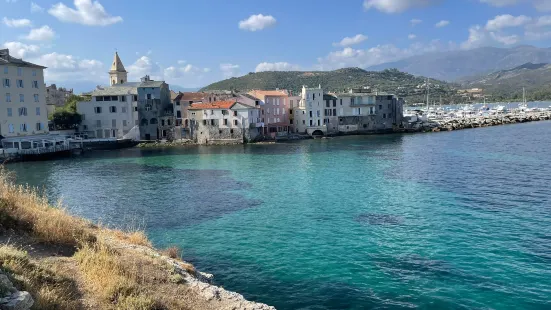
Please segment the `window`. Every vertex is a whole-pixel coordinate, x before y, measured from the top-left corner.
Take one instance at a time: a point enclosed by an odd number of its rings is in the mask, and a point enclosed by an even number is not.
[[[103,96],[96,96],[95,99],[95,101],[103,101]]]
[[[165,126],[165,121],[163,118],[161,121],[161,126]]]
[[[113,128],[117,127],[117,124],[116,119],[113,119],[112,122],[112,126]]]
[[[116,113],[117,111],[116,106],[110,106],[109,109],[110,113]]]
[[[6,93],[6,102],[11,102],[11,97],[10,93]]]
[[[337,101],[335,98],[333,101],[333,107],[336,107],[336,103]]]
[[[153,125],[158,124],[158,122],[156,118],[152,118],[150,121],[150,124]]]
[[[320,110],[315,111],[318,113],[316,113],[317,117],[320,117]]]
[[[180,106],[180,101],[177,101],[176,104],[176,106]]]
[[[234,125],[237,126],[238,124],[238,120],[234,120]]]
[[[309,116],[310,118],[314,116],[313,115],[312,111],[309,111]]]
[[[383,119],[386,119],[386,113],[383,114]]]
[[[23,84],[23,80],[17,80],[17,88],[23,88],[24,87]]]
[[[138,111],[137,107],[138,106],[134,107],[134,111],[137,112]]]
[[[375,107],[374,108],[373,106],[368,108],[370,109],[369,112],[371,115],[375,114]]]
[[[8,117],[12,117],[12,108],[7,108],[7,115]]]
[[[305,125],[305,120],[302,120],[302,124]]]
[[[104,96],[103,99],[103,101],[111,101],[111,96]]]
[[[9,133],[14,133],[14,125],[13,124],[9,124]]]
[[[224,123],[223,121],[224,125],[228,126],[226,125],[228,125],[228,120],[226,119],[224,119]]]
[[[17,76],[22,76],[22,69],[23,68],[19,67],[17,69]]]
[[[87,125],[83,125],[83,129],[84,131],[88,130],[88,129]]]
[[[42,123],[38,122],[40,123],[36,123],[36,131],[40,131],[44,129],[41,128],[43,128]]]
[[[342,99],[340,99],[340,104],[342,107]]]
[[[379,105],[379,110],[382,110],[382,105]]]
[[[119,100],[118,96],[111,96],[111,101],[118,101]]]
[[[137,95],[133,95],[133,100],[135,103],[138,99],[138,96]]]
[[[337,116],[336,111],[336,109],[333,109],[332,116]]]
[[[23,132],[27,132],[27,124],[24,123],[20,125],[20,131]]]
[[[326,107],[330,107],[330,100],[326,100]]]
[[[312,99],[315,100],[315,94],[312,94]]]
[[[181,115],[181,111],[177,111],[177,116],[176,114],[177,118],[181,118],[182,116]]]
[[[19,116],[27,116],[27,109],[24,107],[22,107],[18,109],[19,113]]]
[[[10,86],[10,79],[4,79],[3,82],[3,87],[5,88],[9,88]]]
[[[151,111],[152,109],[152,105],[150,104],[146,104],[145,109],[147,111]]]
[[[149,100],[152,99],[152,98],[151,94],[147,94],[147,97],[145,97]]]
[[[39,95],[38,94],[34,94],[34,102],[39,102]]]
[[[207,126],[205,125],[207,125],[207,120],[203,120],[203,125]],[[210,98],[209,99],[210,101]]]
[[[227,110],[223,110],[221,111],[222,115],[229,115],[229,112]]]
[[[279,115],[280,114],[280,110],[281,109],[277,108],[277,112],[276,115]]]
[[[32,76],[36,76],[37,74],[36,70],[33,69],[32,72]]]
[[[32,88],[38,88],[38,81],[33,81],[32,86]]]
[[[19,95],[20,101],[20,102],[24,102],[24,95],[22,94]]]
[[[213,119],[211,119],[210,123],[213,127],[215,124],[215,120]]]
[[[144,118],[143,120],[142,118],[140,125],[143,126],[147,126],[148,124],[148,120]]]
[[[169,126],[173,125],[171,123],[171,121],[169,118],[167,121],[167,125]]]
[[[96,120],[96,128],[101,128],[102,124],[101,126],[101,120]]]
[[[95,107],[94,110],[96,114],[101,114],[102,112],[102,108],[100,107]]]
[[[39,116],[41,115],[40,107],[36,107],[36,115]]]
[[[121,110],[122,113],[127,113],[127,107],[122,107]]]
[[[121,96],[121,100],[119,101],[123,102],[126,102],[127,100],[126,96]]]

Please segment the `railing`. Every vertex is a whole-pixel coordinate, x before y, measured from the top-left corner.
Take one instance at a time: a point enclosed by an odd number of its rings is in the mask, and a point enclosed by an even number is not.
[[[71,150],[80,148],[80,146],[72,145],[63,145],[59,146],[56,146],[44,148],[28,149],[23,149],[19,150],[19,154],[22,155],[29,155],[44,154]]]

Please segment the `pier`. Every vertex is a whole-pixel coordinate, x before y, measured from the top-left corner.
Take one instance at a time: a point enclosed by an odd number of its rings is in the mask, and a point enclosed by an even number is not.
[[[406,132],[430,132],[449,131],[473,128],[485,127],[510,124],[531,122],[538,121],[551,120],[551,110],[546,111],[520,112],[516,111],[500,114],[479,116],[457,117],[438,119],[421,120],[410,123],[406,126]]]

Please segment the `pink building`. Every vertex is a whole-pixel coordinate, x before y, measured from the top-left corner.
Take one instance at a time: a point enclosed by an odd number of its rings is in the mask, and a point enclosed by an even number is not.
[[[285,90],[274,90],[270,91],[262,90],[254,90],[249,92],[250,95],[260,99],[261,119],[264,124],[262,129],[264,135],[274,137],[279,134],[285,134],[292,131],[291,125],[290,114],[289,93]]]

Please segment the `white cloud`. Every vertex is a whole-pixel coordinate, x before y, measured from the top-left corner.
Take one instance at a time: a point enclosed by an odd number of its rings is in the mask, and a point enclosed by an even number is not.
[[[74,0],[75,9],[68,7],[62,3],[55,4],[53,7],[48,10],[49,13],[63,22],[73,23],[77,23],[90,26],[105,26],[115,24],[123,21],[122,17],[118,16],[112,16],[106,12],[103,6],[97,1],[92,2],[92,0]]]
[[[516,17],[508,14],[503,15],[498,15],[493,19],[488,21],[485,28],[489,31],[497,31],[505,28],[514,27],[518,27],[524,25],[528,23],[532,20],[530,17],[522,15]]]
[[[239,75],[240,67],[239,65],[227,63],[223,63],[225,64],[220,64],[220,70],[221,70],[224,77],[226,78],[233,77]]]
[[[441,0],[364,0],[363,6],[367,10],[373,8],[386,13],[397,13],[402,12],[411,8],[418,7],[422,7],[432,5],[437,3]]]
[[[291,64],[286,62],[280,62],[272,63],[265,62],[258,64],[255,69],[255,72],[274,71],[296,71],[300,70],[300,66]]]
[[[55,36],[55,32],[48,26],[46,25],[39,28],[35,28],[30,30],[29,34],[23,37],[25,39],[35,41],[47,41],[52,40]]]
[[[521,3],[525,3],[527,2],[532,4],[534,8],[535,8],[539,11],[551,11],[551,1],[547,0],[480,0],[480,2],[488,4],[497,7],[502,7],[516,5]]]
[[[31,13],[40,13],[44,12],[44,8],[40,6],[34,2],[31,2]]]
[[[163,80],[164,73],[159,63],[154,62],[150,57],[146,56],[140,56],[134,63],[128,67],[129,76],[129,80],[139,81],[143,76],[148,75],[154,80]]]
[[[188,62],[184,60],[178,60],[177,63],[181,65],[185,64]]]
[[[422,23],[422,20],[418,19],[413,19],[411,20],[410,21],[411,25],[414,26],[418,25],[418,24]]]
[[[551,11],[551,1],[547,0],[536,0],[534,3],[534,7],[538,10],[543,12],[547,12]]]
[[[367,49],[355,49],[348,47],[342,50],[329,53],[326,57],[318,58],[318,64],[316,67],[321,70],[330,70],[347,67],[355,67],[366,68],[388,62],[396,61],[408,57],[429,52],[451,50],[452,46],[440,43],[437,39],[427,43],[414,43],[406,48],[399,48],[391,44],[380,45]]]
[[[517,43],[522,39],[517,35],[505,35],[498,33],[494,32],[490,32],[490,37],[495,41],[505,45],[512,45]]]
[[[252,15],[247,19],[243,20],[239,22],[239,28],[243,30],[250,31],[255,31],[262,30],[268,27],[274,26],[277,22],[275,18],[274,17],[270,15],[267,16],[260,14],[256,15]]]
[[[439,21],[439,22],[435,24],[435,27],[440,28],[448,26],[451,23],[447,20],[443,20]]]
[[[5,17],[2,20],[2,21],[6,26],[11,27],[17,28],[20,27],[31,27],[32,25],[31,21],[27,19],[9,19]]]
[[[413,40],[417,38],[418,37],[414,34],[409,34],[408,37],[408,39]]]
[[[170,78],[180,78],[185,76],[186,75],[195,75],[208,72],[211,70],[207,68],[200,68],[191,64],[180,63],[182,62],[178,60],[178,64],[183,65],[182,67],[175,66],[171,66],[167,68],[164,69],[164,73],[165,77]]]
[[[29,61],[49,68],[45,72],[45,79],[50,82],[58,83],[80,81],[92,81],[100,83],[107,80],[106,71],[103,65],[103,63],[97,60],[84,59],[82,60],[76,56],[53,52],[54,53],[45,54],[38,57],[29,59]]]
[[[30,45],[19,42],[5,42],[2,46],[9,49],[10,51],[10,55],[11,55],[17,58],[22,58],[31,57],[37,55],[40,50],[40,47],[36,45]]]
[[[356,36],[352,37],[347,37],[343,38],[340,42],[336,43],[333,43],[333,46],[341,46],[343,47],[355,45],[365,41],[369,38],[368,37],[362,34],[357,34]]]

